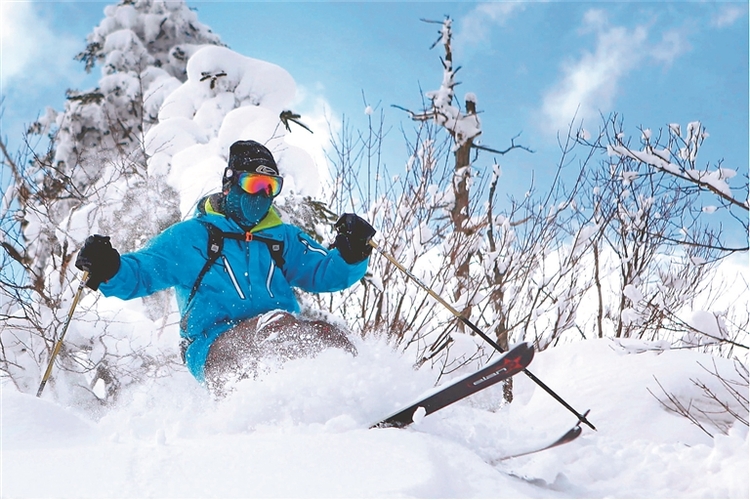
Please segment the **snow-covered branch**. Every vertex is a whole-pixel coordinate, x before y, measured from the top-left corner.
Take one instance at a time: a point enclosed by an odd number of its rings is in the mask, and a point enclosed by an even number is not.
[[[634,160],[645,164],[659,171],[665,172],[681,180],[711,192],[726,203],[739,207],[747,211],[750,207],[747,196],[747,179],[744,185],[734,188],[743,192],[744,197],[735,195],[729,181],[737,176],[736,170],[719,166],[713,169],[707,167],[703,169],[697,168],[697,159],[700,148],[708,135],[703,125],[696,121],[688,124],[685,137],[681,134],[681,127],[677,124],[669,124],[667,144],[663,146],[653,140],[653,135],[650,129],[643,129],[641,135],[642,150],[635,150],[624,143],[622,134],[616,134],[613,141],[606,146],[610,155]]]

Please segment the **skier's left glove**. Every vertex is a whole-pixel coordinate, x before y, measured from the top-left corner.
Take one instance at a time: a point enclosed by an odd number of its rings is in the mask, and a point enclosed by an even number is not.
[[[120,255],[118,251],[112,247],[109,236],[93,235],[86,239],[83,246],[79,252],[74,266],[81,270],[88,271],[89,275],[85,285],[92,290],[98,290],[100,284],[107,281],[115,275],[120,267]]]
[[[376,230],[366,221],[355,214],[343,214],[335,224],[335,228],[338,233],[332,247],[338,249],[343,259],[350,264],[355,264],[363,261],[369,257],[373,249],[368,243],[372,237],[376,234]]]

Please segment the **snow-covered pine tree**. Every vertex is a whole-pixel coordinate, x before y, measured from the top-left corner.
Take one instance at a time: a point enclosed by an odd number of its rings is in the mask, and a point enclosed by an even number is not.
[[[16,263],[22,265],[25,276],[19,286],[27,287],[27,293],[13,296],[12,301],[27,300],[34,304],[32,315],[27,307],[19,320],[12,314],[2,333],[5,350],[4,369],[16,383],[26,389],[38,381],[37,370],[32,365],[44,365],[53,339],[57,338],[71,293],[69,285],[75,274],[71,264],[76,251],[88,233],[112,234],[114,245],[124,251],[135,249],[148,238],[179,219],[178,196],[163,177],[149,173],[144,141],[146,133],[158,122],[158,111],[165,97],[186,79],[186,64],[190,55],[204,45],[221,45],[220,39],[201,23],[183,1],[125,0],[118,4],[105,7],[103,21],[88,35],[86,49],[77,56],[88,72],[100,65],[101,77],[96,88],[84,91],[68,90],[64,111],[50,110],[30,128],[29,135],[47,135],[50,147],[44,155],[32,150],[29,166],[16,166],[12,188],[18,208],[17,219],[20,223]],[[84,362],[65,349],[59,363],[72,371],[98,373],[110,382],[110,393],[119,383],[115,374],[107,372],[110,362],[103,359]],[[169,298],[163,295],[150,301],[153,317],[163,314]],[[87,339],[91,345],[98,339]],[[90,346],[80,346],[85,352]]]
[[[70,264],[88,234],[110,234],[114,247],[123,252],[140,248],[148,239],[181,218],[190,215],[199,197],[218,189],[229,146],[234,140],[251,138],[266,144],[274,153],[286,180],[284,206],[305,219],[305,198],[317,193],[317,170],[308,153],[283,141],[288,129],[280,117],[295,116],[287,107],[296,93],[294,79],[281,67],[237,54],[226,47],[183,1],[126,0],[106,7],[104,19],[87,38],[87,48],[77,56],[89,71],[99,64],[102,74],[97,88],[84,92],[70,91],[64,112],[50,111],[31,128],[34,134],[47,134],[51,143],[47,154],[32,153],[34,160],[27,168],[15,166],[13,193],[18,207],[15,216],[23,233],[9,253],[26,275],[6,290],[11,303],[2,326],[2,369],[24,392],[35,389],[66,314],[78,273]],[[144,307],[129,303],[115,310],[102,307],[95,294],[87,294],[78,309],[47,392],[70,399],[110,401],[117,396],[118,389],[149,376],[165,374],[172,363],[178,364],[176,324],[171,297],[151,298]],[[94,384],[104,385],[104,390],[92,391]]]
[[[111,212],[112,217],[96,217],[100,230],[111,233],[116,225],[133,224],[127,231],[117,231],[114,243],[124,250],[130,250],[138,246],[144,238],[152,235],[178,219],[174,194],[159,176],[149,175],[144,137],[158,121],[158,111],[165,97],[186,79],[186,66],[189,56],[203,45],[222,45],[219,37],[197,20],[197,16],[183,1],[126,0],[103,9],[105,17],[87,38],[87,48],[75,57],[85,63],[87,72],[100,65],[101,77],[97,88],[85,91],[69,90],[64,112],[51,111],[32,128],[37,132],[49,134],[52,140],[51,153],[35,164],[29,178],[42,174],[50,190],[42,193],[44,204],[51,207],[41,215],[56,227],[70,214],[71,209],[85,205],[95,212]],[[47,226],[37,232],[46,236],[38,244],[49,247],[41,252],[30,249],[38,269],[45,269],[47,249],[61,244]],[[111,183],[123,183],[123,190],[103,189]],[[33,241],[35,235],[29,227],[27,241]]]

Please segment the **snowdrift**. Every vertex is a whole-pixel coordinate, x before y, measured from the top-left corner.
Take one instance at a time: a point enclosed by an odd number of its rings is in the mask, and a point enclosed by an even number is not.
[[[555,437],[576,422],[575,418],[522,374],[515,377],[515,402],[501,406],[501,388],[490,388],[424,419],[407,429],[368,429],[369,424],[432,389],[433,374],[426,370],[414,372],[408,361],[377,340],[360,341],[357,358],[332,349],[314,359],[296,360],[269,372],[260,380],[243,382],[226,400],[214,401],[185,373],[136,388],[115,408],[97,412],[62,407],[53,402],[20,393],[6,383],[2,392],[2,497],[108,498],[127,497],[195,498],[268,497],[415,497],[419,498],[542,497],[748,498],[748,428],[738,422],[728,427],[726,436],[706,422],[713,438],[681,416],[668,412],[655,396],[664,396],[663,390],[698,402],[702,396],[690,378],[716,385],[703,367],[715,367],[730,380],[734,371],[732,362],[687,350],[661,351],[644,342],[599,340],[577,342],[538,353],[529,369],[580,410],[591,408],[590,418],[599,432],[586,429],[577,441],[553,450],[489,465],[491,459]]]

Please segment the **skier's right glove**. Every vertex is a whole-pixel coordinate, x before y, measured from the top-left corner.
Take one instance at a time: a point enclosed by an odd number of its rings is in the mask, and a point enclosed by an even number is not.
[[[100,284],[107,281],[117,273],[120,267],[120,256],[117,250],[112,247],[109,236],[93,235],[87,238],[76,259],[75,267],[81,270],[89,272],[89,276],[86,282],[86,286],[93,290],[98,290]]]
[[[355,264],[363,261],[370,256],[373,248],[369,243],[370,239],[376,234],[376,230],[366,221],[355,214],[343,214],[334,226],[338,234],[332,246],[338,249],[341,255],[346,262],[350,264]]]

